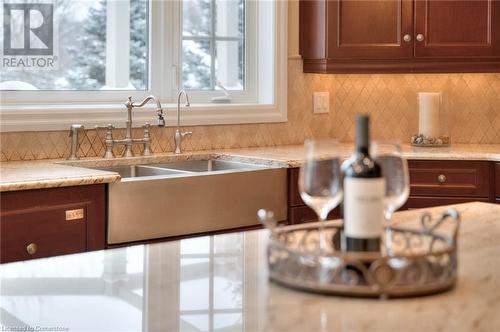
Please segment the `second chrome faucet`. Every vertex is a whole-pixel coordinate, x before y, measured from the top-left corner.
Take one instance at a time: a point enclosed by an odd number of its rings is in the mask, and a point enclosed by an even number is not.
[[[185,136],[191,136],[193,132],[189,131],[185,132],[181,132],[180,121],[181,123],[181,109],[180,102],[182,95],[184,95],[186,101],[185,106],[189,108],[190,104],[189,97],[185,90],[181,90],[178,95],[177,102],[177,127],[174,135],[175,147],[174,154],[178,154],[182,153],[182,141]]]

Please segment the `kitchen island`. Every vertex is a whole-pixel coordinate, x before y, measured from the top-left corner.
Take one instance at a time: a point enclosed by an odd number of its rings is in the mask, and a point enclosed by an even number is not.
[[[486,331],[499,331],[500,325],[500,205],[481,203],[468,203],[454,206],[462,215],[459,237],[459,269],[457,286],[449,292],[426,297],[386,300],[345,298],[305,293],[285,288],[269,282],[265,256],[268,231],[261,230],[193,238],[175,241],[78,254],[0,265],[0,320],[3,328],[28,326],[64,331],[196,331],[214,330],[227,331]],[[420,210],[397,212],[393,222],[403,222],[417,219]],[[436,215],[443,211],[444,207],[427,209]]]

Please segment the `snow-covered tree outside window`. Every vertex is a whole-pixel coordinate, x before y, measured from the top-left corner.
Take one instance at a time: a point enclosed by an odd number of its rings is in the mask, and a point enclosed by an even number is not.
[[[52,2],[54,10],[53,19],[57,24],[58,52],[56,68],[37,68],[26,66],[6,66],[4,61],[1,69],[0,86],[1,90],[113,90],[117,89],[134,90],[148,90],[148,0],[114,0],[110,1],[102,0],[57,0]],[[116,63],[117,58],[124,60],[113,72],[106,67]],[[47,1],[35,0],[24,0],[28,4],[47,3]],[[15,26],[23,27],[22,23],[13,24]],[[20,16],[11,17],[12,21]],[[121,49],[112,50],[113,47]],[[119,75],[123,77],[111,77]]]
[[[244,90],[245,84],[245,0],[188,0],[183,2],[183,33],[182,86],[187,89],[204,89],[213,90],[218,83],[230,90]]]

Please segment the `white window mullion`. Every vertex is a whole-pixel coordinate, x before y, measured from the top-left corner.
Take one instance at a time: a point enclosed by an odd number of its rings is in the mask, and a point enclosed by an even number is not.
[[[172,1],[151,1],[150,10],[150,33],[149,44],[150,64],[149,68],[150,80],[150,91],[158,97],[163,103],[174,102],[175,92],[178,89],[176,64],[178,63],[177,54],[177,48],[172,48],[171,45],[175,45],[179,41],[176,37],[178,30],[175,25],[178,20],[176,13],[176,2]]]
[[[211,11],[212,15],[211,20],[210,43],[211,68],[211,77],[210,81],[211,83],[210,90],[213,90],[217,84],[216,79],[215,60],[216,62],[216,41],[215,37],[216,31],[216,0],[211,0]]]
[[[106,32],[106,86],[121,89],[129,88],[130,84],[130,68],[129,64],[130,60],[130,0],[125,1],[108,1],[106,8],[107,13]]]

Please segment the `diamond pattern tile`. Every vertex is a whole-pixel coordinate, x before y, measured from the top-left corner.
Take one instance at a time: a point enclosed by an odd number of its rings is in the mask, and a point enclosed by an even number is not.
[[[410,136],[418,130],[417,93],[421,91],[440,91],[443,95],[443,108],[447,114],[447,125],[453,143],[478,143],[487,144],[500,143],[500,73],[480,74],[358,74],[339,75],[302,74],[302,61],[293,59],[288,63],[288,123],[185,127],[195,133],[184,141],[184,151],[296,144],[300,144],[307,138],[322,138],[333,137],[345,142],[354,140],[354,121],[356,113],[363,112],[371,114],[373,137],[377,139],[399,139],[407,143]],[[28,132],[0,133],[0,143],[1,161],[27,160],[53,158],[64,158],[68,156],[70,140],[66,131]],[[102,156],[105,150],[104,141],[104,131],[89,130],[82,136],[78,153],[87,157]],[[174,149],[173,135],[175,128],[160,128],[152,127],[151,132],[152,141],[151,148],[153,152],[168,152]],[[312,95],[314,91],[330,91],[330,114],[312,114]],[[115,130],[115,138],[124,137],[124,130]],[[124,151],[122,145],[114,150],[117,156]],[[141,129],[134,129],[134,137],[142,136]],[[134,153],[140,154],[141,146],[134,146]]]

